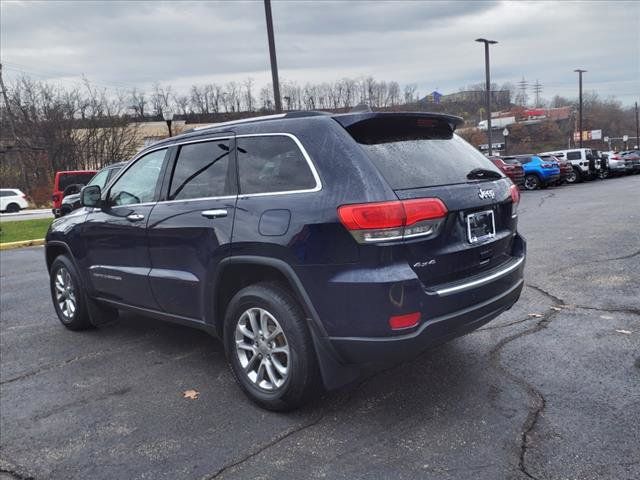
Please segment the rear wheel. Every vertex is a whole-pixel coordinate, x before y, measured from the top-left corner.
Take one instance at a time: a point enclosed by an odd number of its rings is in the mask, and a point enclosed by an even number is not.
[[[288,290],[277,284],[267,283],[259,283],[240,290],[229,303],[225,317],[224,334],[225,350],[230,367],[239,385],[249,398],[263,407],[271,410],[282,411],[296,408],[306,401],[316,389],[318,382],[318,369],[310,334],[306,326],[304,313],[298,303]]]
[[[539,188],[541,184],[540,180],[537,175],[531,174],[527,175],[526,175],[525,179],[524,186],[526,190],[534,190]]]
[[[85,295],[78,273],[72,261],[65,255],[60,255],[53,261],[50,272],[50,286],[52,298],[57,315],[61,323],[70,330],[82,330],[92,327],[89,314],[87,307]]]
[[[6,211],[9,213],[13,213],[18,212],[20,211],[20,207],[18,204],[14,203],[10,203],[6,208]]]

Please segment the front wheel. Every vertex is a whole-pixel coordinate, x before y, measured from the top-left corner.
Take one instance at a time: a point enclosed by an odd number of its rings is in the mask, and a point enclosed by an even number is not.
[[[288,290],[278,284],[260,283],[241,289],[231,300],[226,311],[224,329],[225,350],[230,367],[239,385],[249,398],[266,409],[278,411],[290,410],[303,404],[317,388],[319,375],[312,340],[305,321],[305,316],[299,304]]]
[[[541,184],[540,180],[537,176],[537,175],[530,174],[525,177],[525,179],[524,186],[526,190],[534,190],[539,188]]]
[[[71,330],[81,330],[91,328],[92,325],[87,307],[86,299],[81,280],[73,262],[65,255],[60,255],[53,261],[50,271],[50,286],[52,298],[57,315],[61,323],[67,328]]]

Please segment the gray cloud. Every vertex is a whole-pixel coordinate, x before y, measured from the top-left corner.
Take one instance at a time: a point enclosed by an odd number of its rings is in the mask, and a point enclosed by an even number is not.
[[[418,84],[422,94],[437,88],[445,93],[484,79],[482,47],[472,41],[479,36],[493,37],[501,43],[492,48],[492,73],[495,82],[517,81],[522,77],[543,82],[545,98],[557,94],[576,96],[574,67],[586,67],[585,86],[605,96],[614,95],[629,105],[640,95],[640,3],[632,2],[534,2],[326,2],[274,1],[273,9],[281,77],[299,81],[331,81],[347,76],[372,75],[376,78]],[[191,83],[236,80],[252,76],[259,85],[270,80],[263,2],[1,2],[1,55],[8,76],[22,70],[33,72],[43,78],[76,81],[81,74],[102,85],[148,87],[157,80],[185,90]]]

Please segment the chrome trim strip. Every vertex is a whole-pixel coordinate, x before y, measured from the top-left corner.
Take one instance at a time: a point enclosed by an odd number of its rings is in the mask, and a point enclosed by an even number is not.
[[[109,183],[109,187],[119,179],[139,158],[155,151],[187,144],[200,143],[218,140],[237,138],[262,137],[269,136],[284,136],[292,139],[304,157],[311,171],[316,183],[315,187],[308,189],[273,192],[231,195],[194,198],[195,199],[169,200],[140,204],[125,205],[130,207],[151,204],[167,204],[179,202],[186,202],[204,200],[217,200],[221,199],[246,198],[254,197],[282,195],[317,192],[322,190],[322,184],[317,170],[314,164],[304,146],[296,136],[292,134],[284,132],[270,133],[243,134],[234,136],[208,137],[203,139],[189,140],[168,144],[142,152],[133,157],[123,169]]]
[[[184,199],[172,200],[168,200],[156,202],[158,204],[163,204],[184,203],[202,201],[213,200],[236,199],[237,195],[228,195],[224,196],[203,197]]]
[[[521,257],[512,265],[490,275],[467,283],[451,287],[441,289],[434,292],[438,295],[443,296],[458,292],[463,291],[479,286],[483,285],[503,276],[504,276],[518,268],[524,261],[524,257]]]
[[[205,130],[211,128],[216,128],[222,126],[233,125],[237,124],[250,123],[255,121],[277,119],[283,118],[286,116],[286,112],[281,114],[277,114],[262,116],[251,117],[243,119],[234,120],[225,122],[214,123],[194,128],[193,131],[198,131]]]

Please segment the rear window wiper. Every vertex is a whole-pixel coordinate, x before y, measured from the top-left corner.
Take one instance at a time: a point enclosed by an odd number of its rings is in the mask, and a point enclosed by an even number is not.
[[[502,174],[498,172],[492,170],[481,168],[477,168],[470,171],[467,175],[467,179],[472,180],[497,179],[502,178]]]

